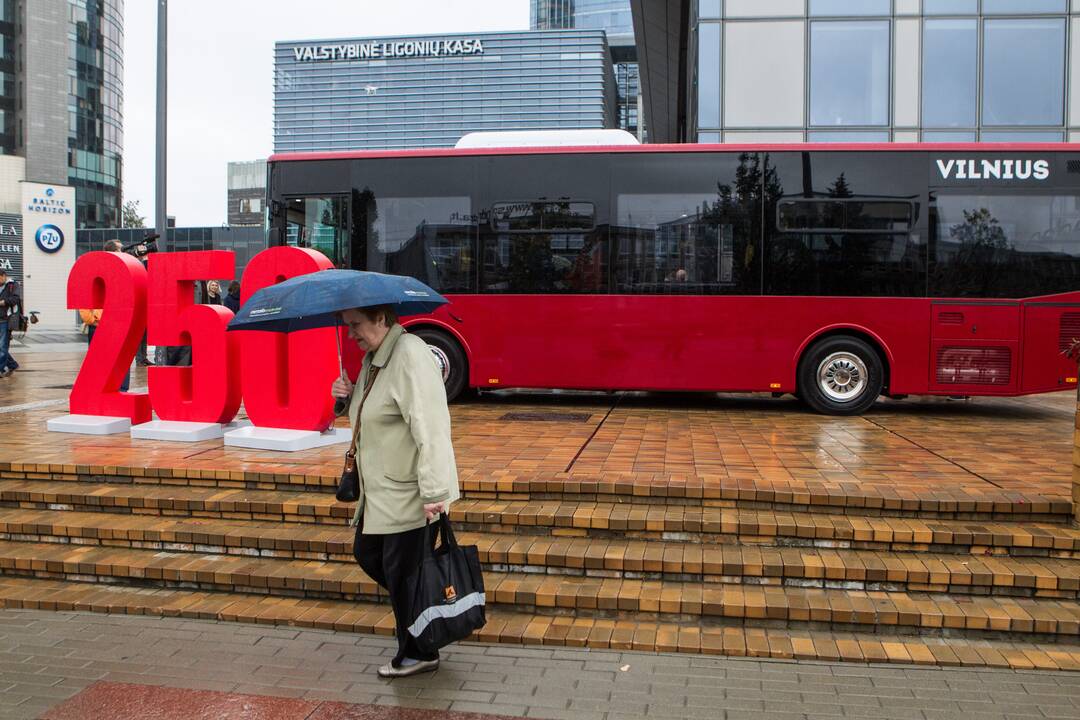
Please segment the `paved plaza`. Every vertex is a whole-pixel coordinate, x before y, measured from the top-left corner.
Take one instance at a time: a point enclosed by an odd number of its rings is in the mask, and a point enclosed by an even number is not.
[[[460,540],[478,546],[488,595],[488,623],[473,642],[451,648],[435,676],[387,682],[373,674],[391,648],[392,617],[380,591],[351,561],[350,506],[332,499],[342,454],[338,446],[294,454],[224,448],[218,440],[188,444],[46,433],[45,420],[62,413],[83,353],[64,335],[14,348],[23,369],[0,383],[0,663],[0,717],[65,719],[106,717],[393,718],[496,716],[563,718],[934,718],[1080,717],[1080,531],[1070,523],[1073,393],[1008,399],[882,401],[863,418],[822,417],[785,397],[501,392],[451,406],[463,497],[452,509]],[[146,369],[136,368],[131,387],[146,387]]]
[[[1080,674],[1030,671],[941,669],[697,657],[682,655],[460,644],[446,651],[439,671],[431,676],[386,681],[375,676],[375,668],[393,655],[392,639],[310,630],[174,619],[0,610],[0,717],[34,719],[53,706],[61,706],[44,717],[68,720],[105,720],[115,705],[70,702],[80,713],[65,712],[62,703],[96,682],[126,683],[307,700],[301,707],[249,701],[250,714],[226,717],[325,718],[315,712],[318,701],[555,719],[616,720],[623,718],[678,718],[772,720],[849,717],[906,720],[1080,718]],[[168,708],[147,708],[146,717],[177,718],[186,716]],[[383,714],[341,716],[413,720],[388,708]],[[438,720],[443,716],[428,712],[422,716]]]

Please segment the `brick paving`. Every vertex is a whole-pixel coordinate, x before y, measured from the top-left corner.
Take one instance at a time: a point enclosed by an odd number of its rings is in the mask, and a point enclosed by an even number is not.
[[[323,630],[232,624],[189,619],[97,615],[85,613],[1,610],[0,625],[0,718],[35,719],[99,681],[140,685],[384,706],[387,718],[398,718],[391,708],[414,708],[541,718],[587,720],[681,718],[787,720],[843,717],[928,720],[1080,717],[1080,673],[1021,670],[974,670],[704,657],[623,651],[460,644],[445,651],[440,671],[430,676],[390,681],[379,679],[373,671],[393,655],[393,641],[383,637],[360,636]]]
[[[882,402],[863,418],[833,418],[810,414],[794,401],[735,396],[712,399],[700,396],[671,398],[626,397],[615,400],[569,395],[551,397],[511,395],[453,406],[454,437],[463,489],[511,494],[566,491],[656,497],[733,499],[799,505],[926,510],[997,507],[1001,511],[1070,512],[1073,394],[1058,394],[1015,399],[982,398],[967,402],[930,399]],[[327,485],[337,481],[341,451],[335,447],[289,455],[222,447],[220,440],[189,444],[136,442],[125,436],[57,438],[40,430],[57,407],[0,415],[0,469],[43,466],[46,472],[135,475],[296,482]],[[80,360],[79,353],[24,353],[26,370],[0,383],[0,406],[65,397]],[[538,422],[502,419],[509,413],[585,414],[588,421]],[[134,370],[133,387],[145,384],[145,369]]]
[[[759,398],[535,395],[509,394],[452,406],[464,497],[451,510],[462,540],[478,546],[485,569],[490,621],[476,639],[517,649],[682,652],[692,664],[705,655],[893,664],[1072,671],[1080,668],[1080,529],[1070,524],[1069,477],[1074,398],[1067,394],[1006,400],[882,402],[866,418],[822,418],[790,402]],[[0,382],[0,608],[239,623],[335,631],[342,636],[389,634],[393,624],[383,596],[351,559],[350,507],[333,501],[341,448],[286,454],[225,448],[217,441],[187,445],[44,433],[44,420],[61,409],[31,407],[35,402],[62,403],[80,356],[51,353],[20,357],[26,370]],[[140,368],[132,385],[146,381]]]

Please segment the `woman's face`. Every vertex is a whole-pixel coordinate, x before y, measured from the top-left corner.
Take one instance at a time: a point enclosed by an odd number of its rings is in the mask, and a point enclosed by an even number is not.
[[[210,294],[216,295],[220,293],[220,287],[217,281],[209,281],[208,286],[208,290]]]
[[[355,340],[360,348],[365,352],[372,352],[378,349],[389,329],[385,324],[384,318],[380,317],[377,321],[373,322],[363,313],[355,309],[351,309],[342,312],[342,321],[347,326],[349,337]]]

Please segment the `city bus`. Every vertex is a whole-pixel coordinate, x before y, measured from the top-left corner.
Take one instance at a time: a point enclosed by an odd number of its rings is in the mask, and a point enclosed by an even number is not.
[[[468,390],[508,388],[792,393],[821,414],[863,414],[880,395],[1013,396],[1075,388],[1077,367],[1063,352],[1080,336],[1080,148],[1064,144],[931,144],[657,145],[498,147],[274,155],[268,164],[269,243],[318,248],[339,267],[412,275],[449,297],[450,305],[404,324],[427,341],[441,366],[451,399]]]

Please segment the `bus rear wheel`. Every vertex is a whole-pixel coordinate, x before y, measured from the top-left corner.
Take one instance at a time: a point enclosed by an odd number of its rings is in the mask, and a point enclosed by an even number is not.
[[[421,328],[411,332],[427,343],[442,373],[447,396],[447,400],[451,402],[460,396],[466,388],[468,380],[468,362],[463,350],[456,340],[445,333],[431,328]]]
[[[858,415],[869,409],[880,395],[883,385],[883,368],[881,360],[874,348],[859,338],[848,336],[833,336],[815,343],[805,354],[800,364],[797,378],[799,395],[806,404],[819,413],[834,415]]]

